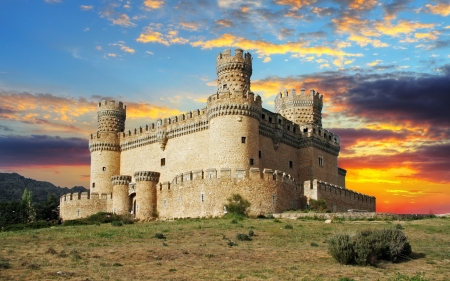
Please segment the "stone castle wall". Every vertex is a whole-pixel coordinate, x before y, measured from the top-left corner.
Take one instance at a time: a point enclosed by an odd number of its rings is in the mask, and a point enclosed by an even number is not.
[[[97,194],[85,192],[80,193],[66,194],[60,197],[60,213],[61,217],[65,220],[71,220],[86,217],[97,213],[101,211],[105,212],[111,210],[112,204],[112,194]]]
[[[176,177],[173,181],[160,184],[157,193],[159,218],[211,217],[224,216],[224,205],[228,203],[227,199],[233,194],[239,194],[250,202],[249,214],[253,216],[278,212],[290,209],[298,209],[306,206],[301,185],[297,183],[288,175],[279,171],[275,171],[268,169],[262,171],[258,168],[246,169],[231,169],[227,168],[217,169],[209,169],[185,172]]]
[[[328,210],[334,212],[346,212],[350,209],[364,210],[370,212],[376,212],[376,197],[370,196],[346,189],[336,185],[317,180],[304,182],[304,193],[307,198],[317,200],[325,200],[327,203]]]

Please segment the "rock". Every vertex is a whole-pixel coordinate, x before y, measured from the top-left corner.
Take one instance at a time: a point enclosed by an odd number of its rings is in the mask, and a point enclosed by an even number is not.
[[[324,222],[326,223],[332,223],[332,221],[333,220],[329,219]]]

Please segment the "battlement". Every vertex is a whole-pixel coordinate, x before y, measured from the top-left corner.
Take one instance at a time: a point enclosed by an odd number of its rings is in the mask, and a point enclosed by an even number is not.
[[[170,190],[184,183],[201,180],[235,180],[239,181],[244,179],[272,181],[282,182],[294,185],[296,184],[295,179],[289,174],[278,170],[266,169],[262,171],[258,168],[242,169],[244,168],[237,168],[233,170],[230,168],[223,168],[219,169],[213,168],[209,168],[209,169],[189,171],[181,173],[174,177],[171,182],[162,182],[158,183],[159,190]]]
[[[249,116],[254,118],[259,119],[261,114],[262,108],[262,101],[260,96],[255,94],[251,92],[246,93],[238,92],[233,93],[229,92],[219,92],[221,93],[214,94],[208,97],[207,104],[207,111],[208,121],[215,117],[225,115],[242,115]]]
[[[112,185],[129,185],[129,184],[131,181],[131,176],[123,175],[116,175],[111,177]]]
[[[60,203],[63,204],[63,202],[72,201],[77,201],[96,200],[112,200],[113,196],[112,193],[107,193],[109,194],[103,193],[99,194],[97,193],[82,192],[78,193],[68,193],[61,196],[60,197]]]
[[[321,112],[323,105],[323,97],[324,96],[312,89],[307,93],[303,87],[298,95],[294,88],[290,92],[286,91],[283,93],[278,93],[275,99],[275,112],[279,113],[294,122],[299,124],[302,123],[312,123],[317,124],[321,126]]]
[[[107,100],[102,100],[102,101],[98,103],[98,111],[103,110],[115,110],[123,112],[126,112],[126,105],[125,105],[121,102],[120,101],[116,103],[116,101],[115,100],[105,101]]]
[[[235,49],[235,52],[233,57],[230,49],[226,49],[222,52],[217,55],[216,65],[217,69],[221,68],[225,65],[235,63],[241,63],[249,65],[251,68],[252,62],[252,57],[250,53],[249,52],[245,52],[241,49],[237,48],[239,49]]]
[[[337,212],[339,208],[343,211],[348,211],[345,209],[361,209],[371,211],[375,211],[376,205],[376,197],[364,194],[351,190],[339,186],[315,179],[316,180],[310,181],[304,181],[304,193],[306,197],[311,199],[318,200],[322,199],[327,201],[327,204],[333,204],[333,212]],[[340,208],[335,207],[340,205]],[[328,206],[329,208],[332,206]]]
[[[149,181],[156,182],[156,184],[159,180],[160,174],[159,172],[147,171],[138,171],[134,173],[134,178],[136,182],[145,181]]]

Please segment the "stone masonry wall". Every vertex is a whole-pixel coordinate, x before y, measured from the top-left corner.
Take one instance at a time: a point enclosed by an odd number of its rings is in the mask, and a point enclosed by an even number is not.
[[[250,215],[266,214],[304,207],[305,202],[303,195],[302,187],[293,181],[285,174],[266,169],[262,172],[255,167],[250,170],[240,169],[225,169],[220,170],[212,169],[186,172],[179,176],[170,183],[164,183],[160,185],[157,191],[159,218],[209,217],[224,216],[224,205],[228,203],[227,200],[232,194],[238,193],[251,203],[250,211]]]
[[[346,212],[350,209],[364,210],[370,212],[376,212],[376,198],[347,189],[341,187],[336,185],[316,180],[304,182],[304,195],[308,198],[316,200],[324,199],[327,203],[328,210],[334,212]]]
[[[97,213],[101,211],[109,211],[111,207],[112,200],[111,195],[103,194],[100,195],[96,194],[92,194],[89,196],[88,192],[79,193],[67,194],[60,197],[60,215],[63,220],[71,220],[89,216]]]

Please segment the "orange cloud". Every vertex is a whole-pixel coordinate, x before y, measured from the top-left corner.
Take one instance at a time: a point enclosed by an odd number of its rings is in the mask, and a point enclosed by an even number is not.
[[[233,25],[233,22],[230,20],[226,19],[222,19],[220,20],[216,20],[215,23],[223,27],[229,27]]]
[[[182,112],[176,109],[171,109],[165,106],[159,106],[148,103],[139,103],[129,102],[126,103],[127,107],[127,119],[136,119],[143,118],[150,119],[165,118],[178,115]]]
[[[151,28],[147,26],[144,32],[140,34],[139,38],[136,39],[137,42],[146,43],[152,42],[153,43],[159,43],[167,46],[171,45],[169,43],[163,36],[160,32],[155,31]]]
[[[308,47],[305,43],[295,42],[289,42],[285,44],[277,44],[260,40],[251,40],[240,37],[237,37],[231,34],[224,34],[220,37],[212,40],[191,42],[191,45],[195,47],[200,47],[203,49],[230,47],[238,47],[249,50],[255,50],[260,57],[267,57],[276,54],[286,54],[288,53],[302,55],[314,55],[318,56],[327,55],[339,57],[344,56],[362,56],[362,54],[355,54],[347,53],[339,49],[322,46]]]
[[[386,47],[390,46],[388,44],[384,43],[377,39],[373,39],[366,37],[358,35],[350,35],[347,39],[353,41],[357,44],[363,47],[369,44],[373,45],[372,46],[377,48],[382,47]]]
[[[389,35],[395,37],[403,33],[404,34],[408,34],[413,32],[418,29],[425,29],[432,28],[436,25],[434,24],[425,24],[417,22],[413,22],[404,20],[400,20],[397,24],[393,24],[389,22],[381,22],[375,23],[375,29],[380,32],[386,35]]]
[[[372,8],[377,4],[377,0],[354,0],[349,4],[349,8],[351,9],[360,10],[367,10]]]
[[[446,16],[450,15],[450,4],[442,3],[438,3],[440,4],[434,5],[434,6],[430,4],[426,4],[428,11],[434,14],[438,14],[445,17]]]
[[[315,2],[315,0],[276,0],[275,2],[276,4],[290,6],[292,10],[297,10],[301,8],[302,6],[306,5],[310,5],[310,4]]]
[[[171,44],[184,44],[188,43],[188,40],[182,37],[177,37],[178,33],[178,31],[174,30],[169,31],[166,35],[163,35],[162,33],[155,31],[150,27],[146,27],[143,33],[140,34],[139,38],[136,39],[137,42],[146,43],[159,43],[168,46]]]
[[[154,9],[158,9],[162,7],[164,3],[162,0],[144,0],[144,6],[146,6],[148,8]]]
[[[111,46],[116,46],[120,47],[121,50],[125,52],[133,54],[134,52],[135,54],[135,50],[125,45],[123,41],[120,41],[117,43],[108,44]]]
[[[435,40],[439,37],[436,36],[440,33],[435,31],[436,32],[428,33],[415,33],[414,37],[417,39],[424,39]]]

